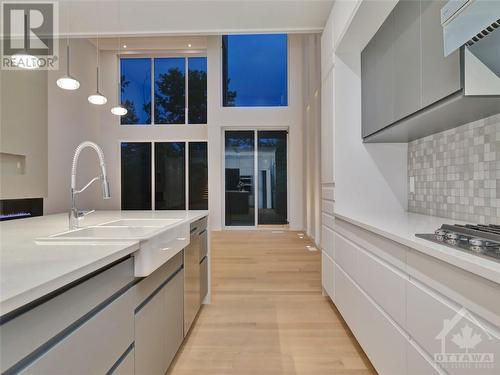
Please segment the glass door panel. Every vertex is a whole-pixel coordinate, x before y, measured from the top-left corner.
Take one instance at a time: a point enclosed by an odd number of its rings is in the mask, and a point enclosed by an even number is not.
[[[185,142],[165,142],[161,143],[155,143],[155,210],[186,210],[186,202],[185,147]]]
[[[255,168],[255,131],[225,131],[225,226],[255,226],[255,193],[254,184],[255,178],[254,174]]]
[[[279,225],[288,223],[287,218],[287,131],[258,131],[258,225],[270,225],[274,224]]]

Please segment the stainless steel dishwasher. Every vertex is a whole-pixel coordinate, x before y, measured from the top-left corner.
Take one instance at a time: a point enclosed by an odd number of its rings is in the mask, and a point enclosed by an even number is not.
[[[200,308],[200,296],[201,292],[200,281],[200,257],[206,246],[206,234],[207,218],[205,217],[191,224],[190,231],[190,244],[184,249],[184,313],[184,336],[186,336]]]

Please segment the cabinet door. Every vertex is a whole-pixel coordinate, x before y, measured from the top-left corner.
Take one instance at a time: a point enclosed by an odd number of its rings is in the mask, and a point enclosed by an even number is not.
[[[200,264],[200,304],[202,303],[206,296],[208,292],[208,259],[209,258],[205,257],[204,258]]]
[[[394,121],[394,67],[395,63],[394,52],[394,13],[391,13],[380,28],[361,53],[362,106],[362,136],[365,137],[382,129]]]
[[[460,68],[460,51],[458,50],[444,58],[444,49],[442,33],[442,27],[440,21],[440,10],[447,1],[435,0],[421,0],[421,23],[422,57],[422,105],[425,107],[461,89]]]
[[[162,289],[138,311],[135,316],[135,370],[136,375],[163,375],[165,371],[165,360],[164,356],[165,350],[165,333],[166,329],[165,308],[165,296]]]
[[[393,74],[394,90],[394,109],[395,121],[399,120],[421,109],[421,57],[420,34],[420,2],[413,0],[401,0],[394,9],[394,50],[395,62]],[[433,37],[440,40],[439,35],[442,35],[442,31]]]
[[[392,12],[378,31],[375,37],[376,55],[376,90],[374,94],[376,110],[376,123],[377,125],[375,130],[379,130],[394,122],[394,71],[395,65],[394,42],[394,12]]]
[[[376,48],[373,38],[361,53],[361,74],[362,96],[362,136],[365,137],[375,132],[379,127],[376,122],[376,105],[375,101],[376,93],[376,70],[375,57]]]
[[[166,284],[164,288],[165,318],[166,318],[165,331],[165,344],[166,342],[164,360],[165,360],[164,369],[167,369],[171,363],[182,343],[184,337],[183,332],[183,309],[184,287],[184,272],[182,269],[177,275]]]

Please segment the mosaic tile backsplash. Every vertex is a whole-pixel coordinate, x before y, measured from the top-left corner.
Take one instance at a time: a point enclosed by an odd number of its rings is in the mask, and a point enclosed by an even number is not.
[[[457,128],[423,138],[409,143],[408,152],[408,186],[410,190],[410,181],[413,176],[415,183],[415,193],[409,192],[409,211],[429,215],[450,218],[473,223],[479,223],[500,224],[500,114],[491,117],[461,126]]]

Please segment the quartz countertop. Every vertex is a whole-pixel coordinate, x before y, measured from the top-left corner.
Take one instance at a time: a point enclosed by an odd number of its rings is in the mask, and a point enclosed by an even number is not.
[[[60,244],[37,242],[37,238],[48,236],[68,230],[68,214],[64,213],[31,218],[1,222],[0,227],[0,316],[4,315],[116,261],[140,249],[139,241],[75,242],[68,244]],[[85,217],[80,223],[80,227],[96,225],[119,219],[182,219],[182,222],[193,222],[208,215],[208,211],[97,211]]]
[[[336,218],[346,221],[406,246],[441,260],[492,281],[500,284],[500,262],[495,261],[446,246],[416,237],[416,234],[432,233],[443,224],[466,224],[466,223],[451,219],[424,215],[406,212],[390,212],[384,213],[380,212],[344,213],[335,213]]]

